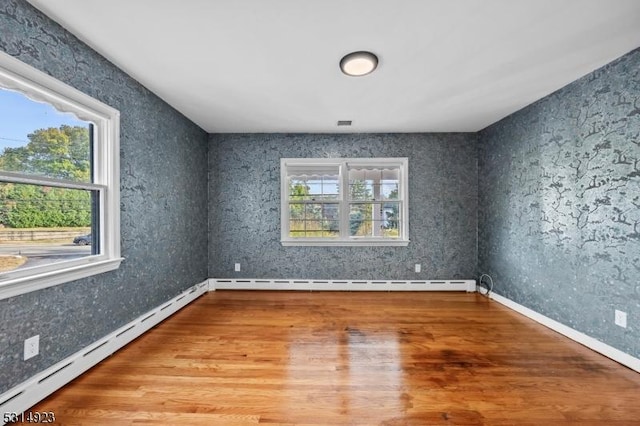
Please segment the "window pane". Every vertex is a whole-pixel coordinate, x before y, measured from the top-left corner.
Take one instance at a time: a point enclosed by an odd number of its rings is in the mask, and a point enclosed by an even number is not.
[[[289,191],[290,201],[311,201],[334,200],[338,198],[339,192],[339,182],[337,176],[316,176],[307,178],[295,177],[289,179]]]
[[[398,199],[399,189],[399,168],[371,168],[349,167],[349,192],[351,200],[358,201],[368,201],[366,200],[378,201],[388,199]]]
[[[20,93],[0,88],[0,171],[16,172],[81,182],[91,182],[91,168],[90,137],[92,130],[92,124],[78,119],[70,113],[61,113],[49,104],[33,101]]]
[[[339,194],[339,183],[337,178],[335,179],[326,179],[322,181],[322,194],[327,198],[331,198],[336,199]]]
[[[374,187],[372,181],[361,180],[357,179],[353,180],[350,179],[349,184],[349,192],[351,200],[358,201],[374,200]]]
[[[0,272],[50,264],[98,253],[98,244],[94,241],[92,229],[92,220],[97,203],[91,199],[98,199],[97,192],[82,190],[22,184],[0,183]],[[20,263],[8,262],[16,258]]]
[[[382,230],[383,234],[384,237],[389,238],[399,238],[399,229],[397,228],[392,229],[386,228],[383,226]]]
[[[306,204],[305,207],[305,217],[304,215],[305,220],[321,220],[322,216],[322,204]]]
[[[289,218],[293,220],[301,219],[305,219],[304,218],[305,205],[300,203],[291,203],[289,206]]]
[[[350,204],[349,227],[349,234],[352,236],[365,236],[371,234],[371,225],[373,205],[371,204]]]
[[[339,222],[339,205],[332,203],[326,203],[322,205],[322,214],[323,220],[328,221],[334,221]]]
[[[323,222],[323,230],[334,232],[339,232],[339,221],[336,221],[326,220],[324,221]]]
[[[383,229],[386,230],[385,235],[388,236],[399,237],[400,221],[400,212],[401,204],[398,202],[386,202],[381,205],[381,211],[380,215]]]
[[[289,233],[291,237],[307,237],[311,238],[339,236],[339,205],[336,203],[317,203],[297,204],[291,203],[290,208]]]
[[[359,203],[350,205],[350,235],[360,237],[386,237],[395,238],[399,237],[400,202],[388,202],[386,203]]]
[[[309,199],[309,189],[305,181],[300,179],[291,179],[289,185],[289,193],[290,201],[301,201]]]
[[[289,223],[289,227],[290,231],[304,231],[305,229],[305,222],[302,220],[290,220]]]
[[[383,181],[381,188],[381,195],[382,195],[381,199],[386,200],[395,200],[399,199],[399,186],[398,182],[391,182]]]

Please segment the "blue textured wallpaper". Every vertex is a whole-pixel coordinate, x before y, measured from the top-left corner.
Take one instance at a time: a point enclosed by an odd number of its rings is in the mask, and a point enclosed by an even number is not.
[[[117,271],[0,301],[0,394],[174,296],[183,290],[207,278],[207,134],[142,86],[24,1],[3,0],[0,4],[0,49],[121,111],[121,201],[122,253],[125,260]],[[28,361],[22,361],[23,340],[35,334],[40,334],[40,355]]]
[[[474,277],[476,272],[477,223],[476,218],[477,196],[477,150],[475,134],[246,134],[231,135],[210,135],[210,177],[209,200],[210,230],[209,275],[220,278],[304,278],[327,279],[460,279]],[[410,243],[408,247],[283,247],[280,243],[280,161],[282,157],[409,157]],[[414,263],[422,264],[422,273],[414,273]],[[234,263],[241,263],[242,272],[234,272]]]
[[[479,165],[479,272],[492,274],[495,283],[495,291],[517,302],[634,356],[640,355],[640,51],[636,50],[480,132]],[[624,329],[614,325],[614,308],[627,312],[629,327]]]

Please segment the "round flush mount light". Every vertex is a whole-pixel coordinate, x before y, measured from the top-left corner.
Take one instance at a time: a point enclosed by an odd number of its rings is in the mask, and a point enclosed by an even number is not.
[[[375,70],[378,64],[378,59],[376,55],[370,52],[364,51],[357,51],[344,56],[340,62],[340,68],[344,74],[351,76],[363,76],[369,74]]]

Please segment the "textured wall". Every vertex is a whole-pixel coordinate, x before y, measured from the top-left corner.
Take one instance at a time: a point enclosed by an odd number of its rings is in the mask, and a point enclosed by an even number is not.
[[[292,135],[280,134],[245,134],[241,135],[211,135],[210,140],[210,247],[209,272],[211,277],[351,279],[445,279],[474,277],[476,270],[476,243],[477,167],[476,136],[472,134],[347,134],[343,135],[313,134]],[[281,247],[280,240],[280,157],[409,157],[410,241],[409,247]],[[415,263],[422,263],[422,273],[417,274],[412,270]],[[235,262],[242,263],[242,272],[233,272]]]
[[[183,290],[207,278],[206,194],[207,182],[207,134],[143,87],[24,1],[3,0],[0,4],[0,49],[106,103],[121,111],[121,200],[122,254],[126,258],[119,270],[105,274],[0,301],[0,393],[19,383],[174,296]],[[41,354],[30,360],[22,361],[23,339],[40,333]]]
[[[632,355],[640,357],[640,175],[640,50],[636,50],[490,127],[480,133],[479,178],[479,271],[493,275],[498,293]],[[628,312],[629,328],[625,330],[614,325],[614,308]]]

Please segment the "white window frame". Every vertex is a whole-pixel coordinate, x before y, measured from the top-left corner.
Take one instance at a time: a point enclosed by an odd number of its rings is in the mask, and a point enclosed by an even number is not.
[[[409,242],[409,205],[408,182],[408,157],[400,158],[281,158],[280,166],[281,176],[281,245],[286,246],[407,246]],[[349,203],[348,194],[349,182],[348,169],[349,165],[353,166],[386,167],[399,167],[399,201],[401,205],[400,212],[400,226],[398,238],[382,237],[381,238],[350,236],[348,232],[349,222]],[[339,204],[340,232],[340,237],[306,238],[294,238],[289,236],[289,200],[288,167],[302,167],[336,166],[339,170],[339,196],[335,203]]]
[[[7,182],[42,185],[91,190],[99,194],[100,206],[97,227],[99,231],[99,254],[25,269],[0,273],[0,299],[3,299],[117,269],[123,259],[120,252],[120,188],[119,159],[120,115],[119,111],[42,72],[0,51],[0,86],[20,92],[32,99],[48,103],[60,111],[72,113],[82,120],[94,123],[93,170],[93,179],[91,183],[82,183],[0,171],[0,181]]]

